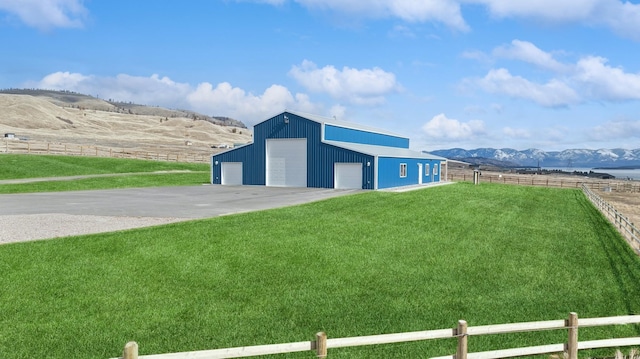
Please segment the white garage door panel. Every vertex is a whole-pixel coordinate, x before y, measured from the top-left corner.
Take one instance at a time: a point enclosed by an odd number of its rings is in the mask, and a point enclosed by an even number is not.
[[[335,163],[334,168],[334,187],[337,189],[362,189],[362,163]]]
[[[295,187],[307,187],[307,141],[304,137],[303,139],[266,139],[266,186]]]
[[[221,185],[242,185],[243,183],[242,176],[243,178],[242,166],[242,162],[221,162]]]

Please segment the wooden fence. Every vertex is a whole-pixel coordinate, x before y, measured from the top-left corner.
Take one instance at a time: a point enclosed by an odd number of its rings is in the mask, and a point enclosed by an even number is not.
[[[458,342],[456,354],[444,356],[435,359],[495,359],[565,352],[567,359],[577,359],[578,350],[640,346],[640,337],[608,339],[578,342],[578,328],[640,323],[640,315],[579,319],[576,313],[570,313],[567,320],[557,320],[468,327],[464,320],[460,320],[456,328],[436,330],[341,338],[328,338],[324,332],[316,334],[316,340],[291,343],[230,348],[188,352],[139,356],[137,342],[126,343],[121,359],[205,359],[238,358],[265,355],[310,351],[320,358],[326,358],[328,349],[440,339],[457,338]],[[468,342],[472,336],[526,332],[567,329],[567,341],[563,343],[529,347],[505,349],[472,353],[468,353]]]
[[[102,147],[90,145],[65,144],[33,141],[8,140],[4,140],[0,147],[0,152],[27,154],[42,154],[63,155],[86,156],[139,159],[163,161],[209,163],[211,154],[205,153],[193,153],[182,151],[178,152],[169,150],[155,152],[131,149]]]
[[[640,181],[605,180],[593,179],[576,176],[574,178],[566,176],[542,175],[524,175],[502,174],[494,172],[482,172],[479,182],[536,186],[563,188],[574,188],[578,189],[585,185],[592,189],[600,189],[607,188],[617,192],[640,192]],[[473,181],[473,172],[449,172],[447,179],[453,181]]]
[[[640,230],[623,215],[612,206],[596,194],[587,186],[583,184],[582,188],[584,193],[595,206],[606,218],[610,220],[637,253],[640,254]]]

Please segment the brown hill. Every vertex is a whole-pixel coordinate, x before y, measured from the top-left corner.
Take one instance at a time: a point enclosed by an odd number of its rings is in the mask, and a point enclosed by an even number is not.
[[[37,96],[0,93],[0,137],[5,133],[14,133],[17,137],[34,141],[90,145],[118,148],[128,148],[153,151],[217,152],[210,147],[251,142],[251,134],[241,122],[229,119],[235,126],[224,125],[213,123],[217,119],[191,112],[128,104],[128,108],[84,95],[53,92],[60,96]]]

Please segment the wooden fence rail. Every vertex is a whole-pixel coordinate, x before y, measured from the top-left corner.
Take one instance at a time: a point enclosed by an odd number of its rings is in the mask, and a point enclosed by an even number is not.
[[[495,359],[564,352],[567,359],[577,359],[578,351],[588,349],[640,346],[640,337],[606,339],[578,342],[578,329],[582,327],[634,324],[640,323],[640,315],[580,319],[580,322],[576,313],[570,313],[567,320],[557,320],[468,327],[464,320],[460,320],[456,328],[402,333],[327,339],[325,332],[317,333],[315,341],[241,347],[177,353],[148,355],[138,356],[138,344],[134,342],[126,343],[121,359],[209,359],[236,358],[307,351],[313,351],[318,358],[326,358],[328,349],[439,339],[457,338],[458,342],[456,354],[435,358],[439,359]],[[468,353],[468,342],[472,336],[526,332],[567,329],[567,342],[563,343],[519,348],[514,348],[472,353]]]
[[[604,214],[607,219],[609,219],[625,238],[636,252],[638,254],[640,254],[640,232],[630,220],[622,214],[614,207],[592,191],[586,185],[582,185],[582,190],[588,198],[596,207],[600,212]]]
[[[609,180],[591,179],[575,176],[575,178],[550,175],[520,175],[491,173],[483,172],[480,177],[480,181],[486,183],[493,183],[523,185],[562,188],[581,188],[583,184],[592,189],[600,189],[607,188],[617,192],[640,192],[640,181]],[[459,172],[454,172],[450,171],[448,175],[447,179],[451,181],[473,181],[473,173]]]
[[[61,155],[84,156],[122,158],[139,159],[163,161],[186,162],[209,163],[211,154],[205,153],[194,153],[182,151],[177,152],[169,150],[156,152],[122,148],[116,148],[102,147],[90,145],[65,144],[44,142],[10,140],[4,140],[4,144],[0,144],[0,152],[24,154],[42,154]]]

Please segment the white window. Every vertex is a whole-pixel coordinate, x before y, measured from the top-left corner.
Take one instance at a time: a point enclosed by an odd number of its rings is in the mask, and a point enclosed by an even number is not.
[[[425,164],[425,176],[429,176],[430,174],[430,166],[429,164]]]
[[[401,163],[400,166],[400,177],[403,178],[407,177],[407,164],[405,163]]]
[[[440,165],[436,164],[435,164],[433,168],[433,172],[434,176],[438,175],[438,166]]]

